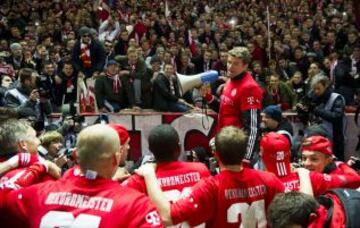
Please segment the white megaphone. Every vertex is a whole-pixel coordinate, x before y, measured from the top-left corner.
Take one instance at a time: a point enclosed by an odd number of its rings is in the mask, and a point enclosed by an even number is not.
[[[194,75],[184,75],[177,73],[176,74],[179,87],[181,95],[183,95],[188,91],[195,87],[200,86],[204,83],[211,83],[217,80],[219,76],[218,72],[214,70],[209,71]]]

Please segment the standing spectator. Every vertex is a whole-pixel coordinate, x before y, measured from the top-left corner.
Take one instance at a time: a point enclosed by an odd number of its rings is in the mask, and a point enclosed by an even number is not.
[[[104,46],[106,57],[105,61],[105,65],[104,67],[106,68],[109,61],[114,59],[115,57],[114,46],[112,41],[107,40],[105,41],[104,42]]]
[[[129,35],[127,30],[122,30],[120,34],[120,38],[117,41],[114,48],[116,56],[117,55],[125,55],[127,54],[128,44]]]
[[[304,83],[303,79],[302,74],[300,71],[296,71],[289,81],[286,82],[287,85],[292,91],[295,95],[295,104],[302,100],[306,93],[305,83]]]
[[[345,106],[345,100],[340,94],[334,93],[330,85],[329,79],[325,76],[317,76],[313,79],[311,87],[313,92],[312,100],[315,104],[314,115],[320,119],[322,124],[327,130],[330,133],[333,144],[333,148],[335,156],[340,160],[344,161],[344,137],[346,125],[344,110]]]
[[[355,94],[355,90],[360,87],[360,44],[353,48],[352,54],[349,58],[345,58],[342,60],[338,61],[334,70],[335,82],[335,91],[343,96],[344,96],[347,105],[353,105],[354,100],[353,98]]]
[[[80,36],[80,40],[77,41],[73,50],[72,56],[72,60],[76,71],[81,72],[87,77],[97,76],[103,69],[105,62],[105,52],[101,44],[97,41],[91,38],[90,29],[86,27],[82,27],[79,32]]]
[[[248,227],[267,226],[266,215],[266,209],[276,194],[284,191],[284,187],[278,178],[271,174],[243,167],[242,161],[246,152],[247,142],[247,137],[243,131],[235,127],[228,126],[220,130],[215,139],[216,156],[219,160],[220,168],[220,173],[216,176],[204,179],[192,187],[192,191],[183,198],[171,204],[168,202],[156,181],[156,176],[154,168],[148,165],[137,172],[144,176],[149,196],[158,207],[165,224],[177,224],[184,221],[188,222],[192,227],[204,222],[210,227],[238,227],[242,225]],[[238,208],[248,208],[240,217]],[[254,195],[250,194],[251,189],[258,189]],[[246,194],[239,194],[241,192]]]
[[[270,105],[279,105],[283,111],[288,110],[292,110],[292,109],[295,104],[295,95],[292,90],[288,87],[286,83],[281,81],[280,80],[278,75],[271,75],[270,77],[270,81],[265,95],[263,103],[264,107],[266,107]]]
[[[107,20],[103,21],[101,24],[99,28],[99,33],[98,38],[100,42],[108,41],[113,42],[116,38],[120,32],[120,26],[119,21],[114,20],[113,16],[111,15],[110,15]]]
[[[136,106],[140,108],[150,108],[152,100],[152,88],[151,79],[150,75],[146,73],[147,71],[147,67],[145,62],[138,54],[135,48],[129,48],[127,52],[127,57],[122,57],[116,58],[120,63],[121,69],[129,75],[129,82],[131,85],[133,92],[133,97],[128,99],[134,99]]]
[[[76,102],[77,96],[77,86],[78,76],[77,78],[78,73],[75,71],[73,66],[71,62],[64,62],[61,72],[56,76],[55,77],[55,84],[56,82],[55,92],[56,96],[55,97],[55,103],[58,107],[62,107],[62,105],[67,104],[73,104]]]
[[[10,46],[11,54],[6,61],[7,63],[12,65],[14,69],[18,71],[20,69],[24,67],[25,67],[25,60],[23,54],[23,50],[22,46],[18,43],[12,43]]]

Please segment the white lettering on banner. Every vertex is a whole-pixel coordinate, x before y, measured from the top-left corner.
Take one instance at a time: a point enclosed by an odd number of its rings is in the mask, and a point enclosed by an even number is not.
[[[132,129],[136,131],[140,131],[141,137],[141,147],[142,151],[141,151],[143,156],[146,155],[150,154],[149,150],[148,149],[148,143],[147,139],[149,135],[150,130],[156,126],[162,124],[162,116],[160,115],[152,115],[148,116],[134,116],[135,118],[135,122],[134,120],[135,125]]]
[[[202,114],[194,113],[190,113],[192,114],[187,114],[180,116],[171,123],[172,126],[178,131],[180,139],[181,145],[181,154],[178,159],[185,161],[186,159],[186,155],[184,152],[184,144],[186,134],[191,130],[197,130],[201,132],[203,134],[208,137],[212,126],[213,126],[214,122],[214,118],[208,115],[209,119],[208,117],[209,122],[204,124],[208,124],[208,128],[206,129],[205,130],[202,124],[202,118],[207,118]]]

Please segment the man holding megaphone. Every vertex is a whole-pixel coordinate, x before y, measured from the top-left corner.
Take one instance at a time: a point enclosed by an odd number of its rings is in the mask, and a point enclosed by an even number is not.
[[[230,125],[246,129],[248,136],[248,141],[247,152],[245,156],[246,160],[254,162],[257,160],[258,149],[257,140],[259,134],[260,122],[260,114],[262,107],[262,89],[247,70],[249,64],[251,60],[251,55],[247,48],[243,47],[236,47],[228,52],[227,67],[227,76],[231,79],[226,82],[221,96],[220,101],[213,96],[210,89],[202,89],[202,95],[213,110],[218,111],[218,130],[226,126]]]

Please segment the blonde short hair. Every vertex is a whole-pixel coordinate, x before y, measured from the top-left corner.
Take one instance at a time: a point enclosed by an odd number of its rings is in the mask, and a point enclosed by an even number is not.
[[[45,133],[40,137],[41,145],[44,146],[46,148],[48,148],[52,142],[62,142],[64,139],[62,135],[59,132],[55,131],[50,131]]]
[[[246,47],[235,47],[229,51],[228,54],[234,57],[241,59],[245,64],[249,64],[251,60],[251,55],[249,51]]]

